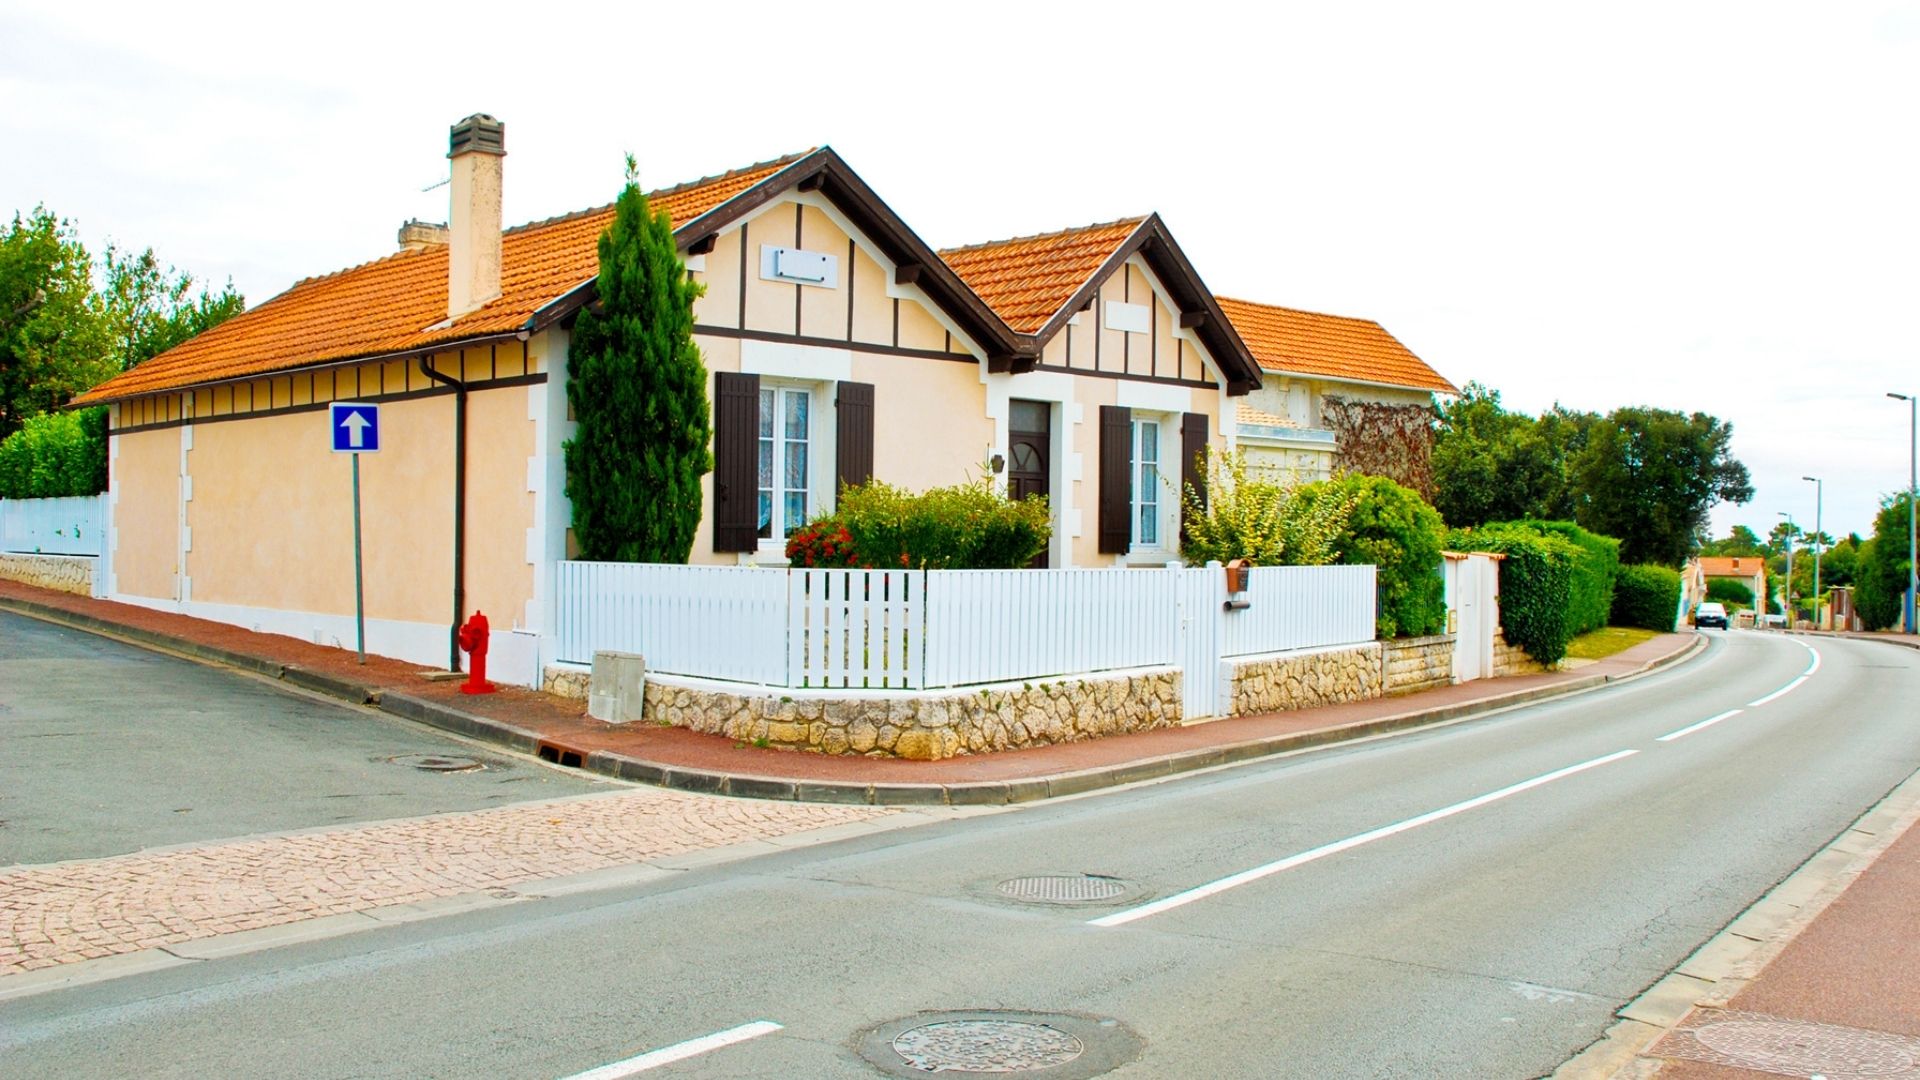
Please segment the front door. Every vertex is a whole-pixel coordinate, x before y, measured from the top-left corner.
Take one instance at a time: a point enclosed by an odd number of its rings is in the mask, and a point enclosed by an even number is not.
[[[1050,496],[1051,406],[1045,402],[1014,399],[1010,402],[1009,441],[1007,468],[1008,493],[1011,498],[1020,499],[1031,495]],[[1035,557],[1032,565],[1041,569],[1048,565],[1048,554],[1044,551]]]

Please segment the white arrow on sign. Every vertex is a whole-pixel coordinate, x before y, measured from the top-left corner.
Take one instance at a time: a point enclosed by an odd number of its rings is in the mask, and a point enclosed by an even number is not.
[[[347,428],[349,448],[362,448],[364,437],[364,429],[372,425],[361,412],[349,410],[346,414],[345,418],[340,422],[340,426]]]

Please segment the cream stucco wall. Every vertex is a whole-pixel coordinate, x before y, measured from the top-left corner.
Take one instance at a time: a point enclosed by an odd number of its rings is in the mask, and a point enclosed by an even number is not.
[[[114,500],[114,552],[112,561],[116,589],[121,593],[158,600],[175,600],[179,549],[181,433],[176,427],[113,436],[111,488]]]

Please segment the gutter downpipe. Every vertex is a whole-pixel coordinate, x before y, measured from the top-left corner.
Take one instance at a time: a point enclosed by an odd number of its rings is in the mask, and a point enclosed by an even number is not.
[[[459,630],[464,608],[466,470],[467,384],[439,371],[432,366],[433,354],[427,354],[418,358],[419,368],[428,378],[451,387],[455,393],[455,437],[452,620],[450,628],[448,670],[456,672],[460,670]]]

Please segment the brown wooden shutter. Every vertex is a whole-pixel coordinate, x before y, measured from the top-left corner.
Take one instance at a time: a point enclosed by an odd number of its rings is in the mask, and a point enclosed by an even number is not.
[[[759,376],[716,371],[714,417],[714,552],[752,552],[758,547],[758,487],[757,464],[759,412]]]
[[[1207,506],[1206,484],[1207,480],[1204,458],[1209,439],[1209,419],[1206,414],[1186,413],[1182,417],[1181,436],[1181,467],[1183,506],[1185,488],[1190,486],[1198,493],[1201,507]]]
[[[1102,553],[1125,553],[1130,545],[1132,500],[1131,483],[1131,410],[1125,407],[1101,406],[1100,413],[1098,520],[1098,550]]]
[[[836,436],[837,477],[840,487],[859,486],[872,478],[874,467],[874,426],[875,388],[873,384],[843,381],[836,384],[837,431]]]

